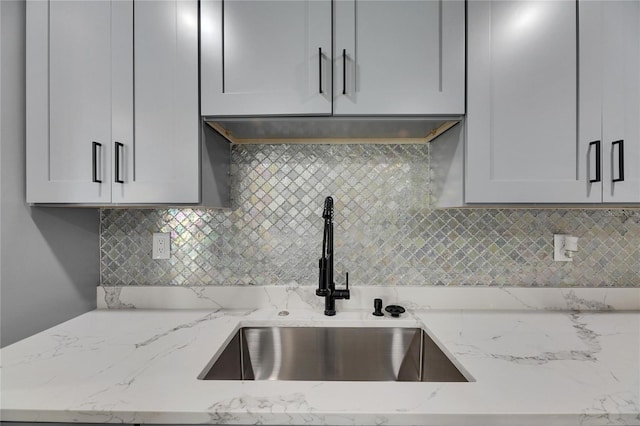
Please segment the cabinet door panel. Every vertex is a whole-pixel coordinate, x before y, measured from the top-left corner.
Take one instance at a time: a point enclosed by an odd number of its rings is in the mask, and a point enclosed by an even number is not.
[[[227,1],[220,0],[201,1],[201,19],[202,115],[249,115],[331,114],[331,2],[327,0],[288,1],[266,0]]]
[[[108,202],[110,198],[110,164],[111,116],[111,9],[109,1],[86,2],[54,0],[28,2],[27,59],[27,202]],[[94,182],[93,141],[103,146],[96,149],[96,177],[102,184]]]
[[[489,203],[584,202],[599,199],[599,192],[587,189],[587,143],[578,142],[577,127],[577,11],[575,2],[519,1],[490,2],[475,1],[468,4],[468,69],[467,168],[465,200],[470,203]]]
[[[163,1],[136,1],[129,9],[133,12],[134,67],[127,68],[133,77],[133,93],[129,92],[129,99],[133,99],[133,128],[122,126],[122,132],[114,139],[123,144],[121,155],[122,184],[114,183],[113,203],[197,203],[199,199],[199,128],[198,97],[197,0]],[[122,104],[127,105],[126,91],[122,91]],[[129,87],[127,81],[123,80],[124,86]]]
[[[464,1],[372,1],[336,0],[335,5],[334,75],[336,82],[334,89],[335,114],[464,114]],[[346,64],[343,58],[343,49],[346,54]]]
[[[579,61],[579,71],[580,75],[579,88],[579,142],[587,147],[585,156],[583,160],[587,167],[585,180],[587,193],[590,201],[601,202],[603,186],[606,179],[601,169],[599,181],[597,177],[598,165],[602,168],[602,157],[606,155],[606,145],[602,139],[603,61],[602,52],[603,48],[602,17],[601,2],[597,1],[580,2],[579,15],[579,38],[580,42]],[[601,152],[599,158],[596,150],[599,144]]]
[[[603,135],[603,202],[640,202],[640,1],[608,1],[602,3],[603,40],[604,46],[603,52],[604,82],[602,111]],[[613,182],[621,177],[619,171],[620,162],[623,162],[623,181]],[[619,154],[621,145],[624,151],[623,159]],[[613,143],[613,142],[623,140],[622,145]]]

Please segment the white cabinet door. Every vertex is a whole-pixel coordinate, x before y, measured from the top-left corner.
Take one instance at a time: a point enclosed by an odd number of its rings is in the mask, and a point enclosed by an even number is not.
[[[289,1],[267,0],[202,0],[200,8],[201,30],[201,115],[262,115],[331,114],[331,8],[331,0],[311,0]]]
[[[119,32],[122,44],[129,40],[130,48],[121,50],[118,59],[119,71],[114,71],[113,135],[114,145],[114,176],[112,203],[197,203],[199,199],[199,131],[198,88],[198,0],[127,1],[114,1],[114,10],[121,13],[122,28]]]
[[[27,202],[58,203],[109,202],[111,198],[110,173],[111,115],[111,3],[107,1],[53,1],[27,1],[27,54],[26,61],[27,83]]]
[[[464,1],[431,0],[427,1],[400,0],[359,1],[353,0],[335,0],[334,5],[334,115],[365,115],[388,114],[393,115],[464,114],[465,20],[465,8]]]
[[[603,92],[602,115],[602,165],[603,191],[602,196],[604,202],[640,202],[640,1],[607,1],[601,3],[602,41]]]
[[[589,142],[599,140],[599,136],[589,136],[582,130],[578,139],[577,3],[568,1],[473,1],[468,3],[468,32],[467,145],[465,191],[465,201],[469,203],[545,203],[598,202],[601,198],[601,183],[589,184],[589,180],[595,179],[595,168],[587,166],[595,161],[595,149],[589,149]]]
[[[200,196],[198,82],[198,0],[118,1],[35,0],[27,2],[27,201],[37,203],[130,203],[198,203]]]

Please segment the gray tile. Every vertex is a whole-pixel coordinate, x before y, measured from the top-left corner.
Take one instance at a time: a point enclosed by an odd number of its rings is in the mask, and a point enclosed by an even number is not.
[[[325,196],[335,196],[336,282],[342,282],[344,271],[350,271],[350,281],[357,285],[489,285],[537,286],[640,286],[640,210],[524,209],[467,209],[433,210],[429,208],[429,145],[253,145],[232,147],[232,207],[231,211],[196,209],[103,209],[101,213],[101,279],[103,285],[269,285],[296,281],[304,285],[316,286],[318,258],[321,250],[323,201]],[[574,263],[555,263],[552,259],[552,236],[554,232],[571,233],[581,238]],[[170,261],[151,260],[151,236],[152,232],[170,232],[172,236]]]

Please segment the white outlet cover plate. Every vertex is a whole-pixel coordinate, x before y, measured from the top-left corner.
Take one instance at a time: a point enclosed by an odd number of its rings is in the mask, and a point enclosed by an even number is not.
[[[567,257],[564,249],[565,245],[565,237],[568,235],[562,234],[554,234],[554,261],[559,262],[572,262],[574,259],[568,256]]]
[[[157,260],[163,260],[170,259],[170,233],[153,233],[152,255],[152,259]]]

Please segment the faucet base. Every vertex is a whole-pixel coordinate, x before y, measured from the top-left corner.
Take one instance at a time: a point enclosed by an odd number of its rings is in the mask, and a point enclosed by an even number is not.
[[[336,315],[336,311],[334,310],[325,310],[324,313],[326,316],[334,316]]]

